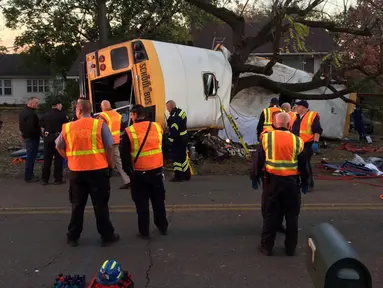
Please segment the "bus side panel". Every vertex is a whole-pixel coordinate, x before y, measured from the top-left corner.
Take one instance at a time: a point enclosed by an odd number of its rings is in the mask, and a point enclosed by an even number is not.
[[[190,106],[195,107],[206,105],[208,110],[207,115],[202,115],[207,119],[203,122],[198,122],[196,127],[200,127],[202,125],[208,125],[208,127],[215,127],[219,126],[223,129],[223,126],[220,103],[222,102],[223,106],[228,109],[230,103],[230,99],[232,75],[231,67],[229,63],[221,52],[205,49],[180,45],[176,45],[180,54],[185,67],[195,67],[195,73],[188,73],[187,76],[189,87],[193,87],[199,86],[198,91],[199,92],[198,97],[194,97],[198,94],[189,95],[188,101]],[[208,72],[214,74],[219,83],[218,96],[214,97],[209,97],[207,101],[204,93],[203,74]],[[197,118],[202,116],[198,114],[194,116]],[[198,110],[194,108],[193,112]],[[192,91],[190,88],[187,90]]]
[[[145,48],[149,60],[136,64],[135,66],[138,77],[134,76],[135,80],[139,82],[140,92],[140,100],[136,102],[138,102],[145,107],[149,107],[155,105],[155,109],[156,121],[157,122],[164,126],[165,122],[165,85],[160,63],[157,53],[152,41],[148,40],[141,40]]]
[[[178,106],[185,110],[188,115],[188,128],[213,127],[222,126],[220,105],[217,97],[212,97],[207,100],[205,99],[203,83],[203,73],[207,72],[214,73],[219,83],[220,88],[218,91],[225,108],[228,108],[230,100],[231,76],[231,68],[228,62],[222,53],[205,49],[193,47],[153,41],[160,61],[165,83],[165,101],[174,100]]]

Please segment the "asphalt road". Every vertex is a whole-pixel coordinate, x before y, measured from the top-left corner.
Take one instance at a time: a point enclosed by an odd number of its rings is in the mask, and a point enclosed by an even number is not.
[[[258,254],[256,247],[259,243],[262,220],[260,216],[260,192],[252,190],[247,177],[233,176],[216,176],[212,177],[196,177],[189,183],[167,183],[167,205],[170,221],[169,236],[160,236],[152,224],[153,236],[149,242],[136,238],[136,216],[128,190],[117,190],[121,180],[114,177],[111,203],[112,221],[121,238],[120,242],[110,247],[99,247],[100,242],[91,208],[87,211],[83,233],[79,247],[73,248],[66,245],[65,236],[70,210],[66,186],[41,186],[37,184],[26,184],[18,180],[0,179],[0,256],[0,287],[51,287],[57,273],[85,274],[89,280],[97,271],[105,259],[114,259],[120,261],[123,267],[132,274],[137,287],[161,288],[166,287],[247,287],[274,288],[278,287],[309,288],[313,287],[306,269],[306,234],[313,225],[323,222],[329,222],[339,229],[356,250],[370,270],[373,278],[374,287],[383,287],[383,256],[381,248],[383,241],[383,202],[378,198],[383,189],[353,182],[337,181],[318,181],[314,192],[304,196],[304,204],[300,220],[300,234],[298,254],[295,258],[283,255],[283,237],[279,234],[273,258]]]

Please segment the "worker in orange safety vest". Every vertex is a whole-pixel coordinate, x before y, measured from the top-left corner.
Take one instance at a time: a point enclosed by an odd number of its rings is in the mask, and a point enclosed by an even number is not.
[[[149,239],[149,232],[150,218],[149,209],[149,200],[151,200],[154,217],[154,222],[162,235],[167,235],[168,223],[166,216],[165,201],[165,189],[163,181],[163,146],[166,146],[167,140],[162,127],[158,123],[149,121],[146,117],[145,112],[145,108],[141,105],[135,105],[130,112],[130,116],[133,124],[126,128],[122,140],[121,150],[120,152],[124,170],[130,175],[132,185],[131,190],[132,199],[135,204],[138,217],[138,228],[139,232],[137,236],[143,239]]]
[[[291,133],[288,129],[290,118],[287,113],[278,113],[276,116],[276,130],[263,135],[261,149],[258,150],[257,162],[255,166],[254,176],[257,181],[263,180],[262,206],[263,228],[261,238],[260,252],[271,257],[278,227],[285,216],[287,226],[285,242],[285,251],[287,255],[292,256],[294,255],[298,239],[298,218],[300,211],[301,198],[299,184],[299,172],[303,172],[301,175],[301,182],[306,183],[307,179],[302,178],[302,175],[308,175],[303,170],[307,169],[302,152],[304,148],[303,140]]]
[[[279,102],[278,98],[272,98],[270,102],[269,107],[264,109],[260,115],[257,127],[257,131],[258,139],[260,139],[261,133],[268,127],[272,126],[272,116],[274,112],[282,112],[282,110],[279,106]]]
[[[280,111],[276,111],[272,113],[272,125],[265,128],[260,135],[259,140],[261,141],[264,134],[268,134],[266,133],[276,130],[276,126],[274,125],[276,125],[275,121],[277,113],[278,114],[282,112]]]
[[[304,152],[303,152],[306,158],[306,162],[308,166],[309,172],[309,186],[311,189],[314,188],[313,173],[312,174],[311,158],[314,153],[318,153],[319,151],[318,143],[323,130],[320,123],[320,117],[318,113],[314,111],[309,110],[309,106],[308,102],[304,100],[301,100],[295,103],[297,115],[296,119],[293,124],[291,131],[296,135],[300,137],[305,143]]]
[[[70,246],[77,246],[83,227],[84,212],[89,194],[92,201],[97,222],[97,229],[101,236],[101,243],[103,247],[119,240],[119,235],[114,233],[114,228],[110,220],[108,204],[110,193],[109,167],[114,167],[113,154],[113,139],[110,131],[105,122],[91,118],[91,103],[87,100],[80,100],[76,106],[76,116],[78,120],[64,124],[60,135],[56,140],[56,148],[63,157],[68,160],[68,167],[70,170],[70,193],[69,197],[72,204],[72,214],[68,228],[67,241]]]
[[[98,119],[104,120],[108,126],[112,134],[114,143],[113,147],[115,167],[121,176],[124,184],[119,189],[126,189],[130,188],[131,184],[130,183],[130,179],[123,169],[120,154],[119,147],[120,141],[121,127],[123,127],[122,118],[121,114],[113,110],[109,101],[104,99],[101,103],[102,114],[101,112],[98,116]]]
[[[292,111],[290,103],[286,102],[281,105],[282,110],[288,114],[289,114],[290,118],[290,123],[289,128],[291,132],[291,130],[293,125],[296,119],[296,115],[297,115],[296,113]]]

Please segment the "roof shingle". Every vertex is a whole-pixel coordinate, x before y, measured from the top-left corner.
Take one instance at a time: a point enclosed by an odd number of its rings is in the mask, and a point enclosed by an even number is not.
[[[20,77],[25,76],[29,77],[38,76],[50,76],[51,73],[49,65],[40,65],[34,64],[26,58],[27,56],[20,54],[0,54],[0,76],[9,76]]]

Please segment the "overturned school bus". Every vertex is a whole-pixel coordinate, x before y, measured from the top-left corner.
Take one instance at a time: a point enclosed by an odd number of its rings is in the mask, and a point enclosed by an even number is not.
[[[229,53],[223,46],[217,51],[175,44],[140,39],[126,42],[100,49],[86,55],[86,61],[81,64],[80,83],[80,93],[92,102],[94,114],[100,112],[100,104],[102,100],[108,100],[122,113],[129,111],[128,106],[135,104],[141,104],[146,108],[150,119],[165,125],[166,113],[165,103],[169,100],[173,100],[188,113],[188,129],[194,129],[215,128],[222,129],[223,125],[221,103],[226,110],[229,106],[232,76],[231,66],[228,61]]]

